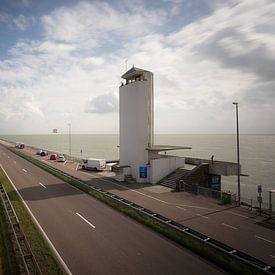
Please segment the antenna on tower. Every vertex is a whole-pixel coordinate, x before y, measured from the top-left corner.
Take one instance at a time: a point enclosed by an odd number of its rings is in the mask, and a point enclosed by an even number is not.
[[[125,63],[125,71],[127,71],[127,64],[128,60],[126,58]]]

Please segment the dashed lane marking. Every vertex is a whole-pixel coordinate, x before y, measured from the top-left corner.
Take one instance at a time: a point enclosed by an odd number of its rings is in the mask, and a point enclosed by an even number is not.
[[[42,187],[46,189],[46,186],[40,182],[39,183]]]
[[[255,235],[255,238],[257,238],[261,240],[265,241],[272,244],[275,244],[275,242],[267,239],[259,236],[257,235]]]
[[[8,159],[10,159],[10,156],[8,156]]]
[[[27,173],[27,170],[26,169],[22,169],[23,171]]]
[[[13,161],[14,164],[16,164],[16,161]]]
[[[274,255],[270,255],[271,258],[275,258],[275,256]]]
[[[223,223],[221,224],[227,227],[232,229],[237,230],[237,228],[233,226],[229,225],[225,223]]]
[[[199,214],[195,214],[198,216],[205,219],[209,219],[209,217]]]
[[[186,211],[186,209],[182,207],[178,206],[175,207],[184,211]]]
[[[75,214],[77,215],[89,225],[93,228],[95,229],[95,226],[82,216],[81,214],[77,213]]]

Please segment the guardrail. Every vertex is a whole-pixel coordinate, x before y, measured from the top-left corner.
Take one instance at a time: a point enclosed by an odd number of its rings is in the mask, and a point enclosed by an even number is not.
[[[20,274],[26,274],[28,275],[33,274],[40,275],[41,272],[37,263],[34,257],[29,244],[22,230],[17,216],[11,203],[4,187],[0,181],[0,195],[5,211],[7,217],[10,224],[16,245],[17,249],[16,250],[20,259],[19,263]]]
[[[270,273],[275,273],[275,267],[272,266],[251,256],[236,249],[232,247],[218,241],[194,230],[166,217],[154,212],[144,207],[112,193],[102,189],[84,181],[65,172],[61,170],[49,166],[50,168],[55,170],[64,175],[100,193],[109,197],[150,217],[156,220],[177,230],[183,234],[187,235],[198,240],[204,244],[208,245],[217,250],[227,254],[228,256],[236,259],[247,264],[260,271]]]
[[[275,273],[275,267],[268,264],[258,259],[240,251],[239,250],[227,245],[208,236],[183,225],[173,220],[152,211],[144,207],[112,193],[95,186],[65,172],[54,167],[50,166],[35,159],[29,156],[27,156],[13,149],[7,148],[11,151],[41,167],[48,167],[48,169],[52,170],[91,189],[120,203],[137,211],[142,214],[147,216],[167,226],[176,230],[187,237],[191,238],[198,241],[203,245],[207,246],[219,252],[228,257],[246,265],[261,273],[271,274]]]

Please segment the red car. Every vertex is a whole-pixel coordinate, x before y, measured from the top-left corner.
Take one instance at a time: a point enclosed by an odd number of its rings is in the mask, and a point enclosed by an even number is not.
[[[57,156],[58,158],[57,154],[51,154],[50,156],[50,160],[57,160]]]

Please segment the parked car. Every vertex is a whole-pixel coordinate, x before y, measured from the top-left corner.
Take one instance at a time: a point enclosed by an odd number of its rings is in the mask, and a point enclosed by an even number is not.
[[[105,159],[100,159],[88,158],[90,159],[83,160],[81,166],[82,164],[82,169],[88,169],[95,170],[99,171],[105,169],[106,167],[106,163]]]
[[[63,155],[59,155],[57,159],[58,162],[65,162],[66,160],[65,156]]]
[[[16,142],[15,148],[22,149],[24,149],[25,146],[24,143],[18,142]]]
[[[57,160],[58,156],[57,154],[51,154],[50,156],[50,160]]]
[[[41,150],[40,156],[44,156],[48,155],[48,152],[44,150]]]
[[[41,155],[41,152],[44,150],[38,149],[36,153],[36,155]]]

